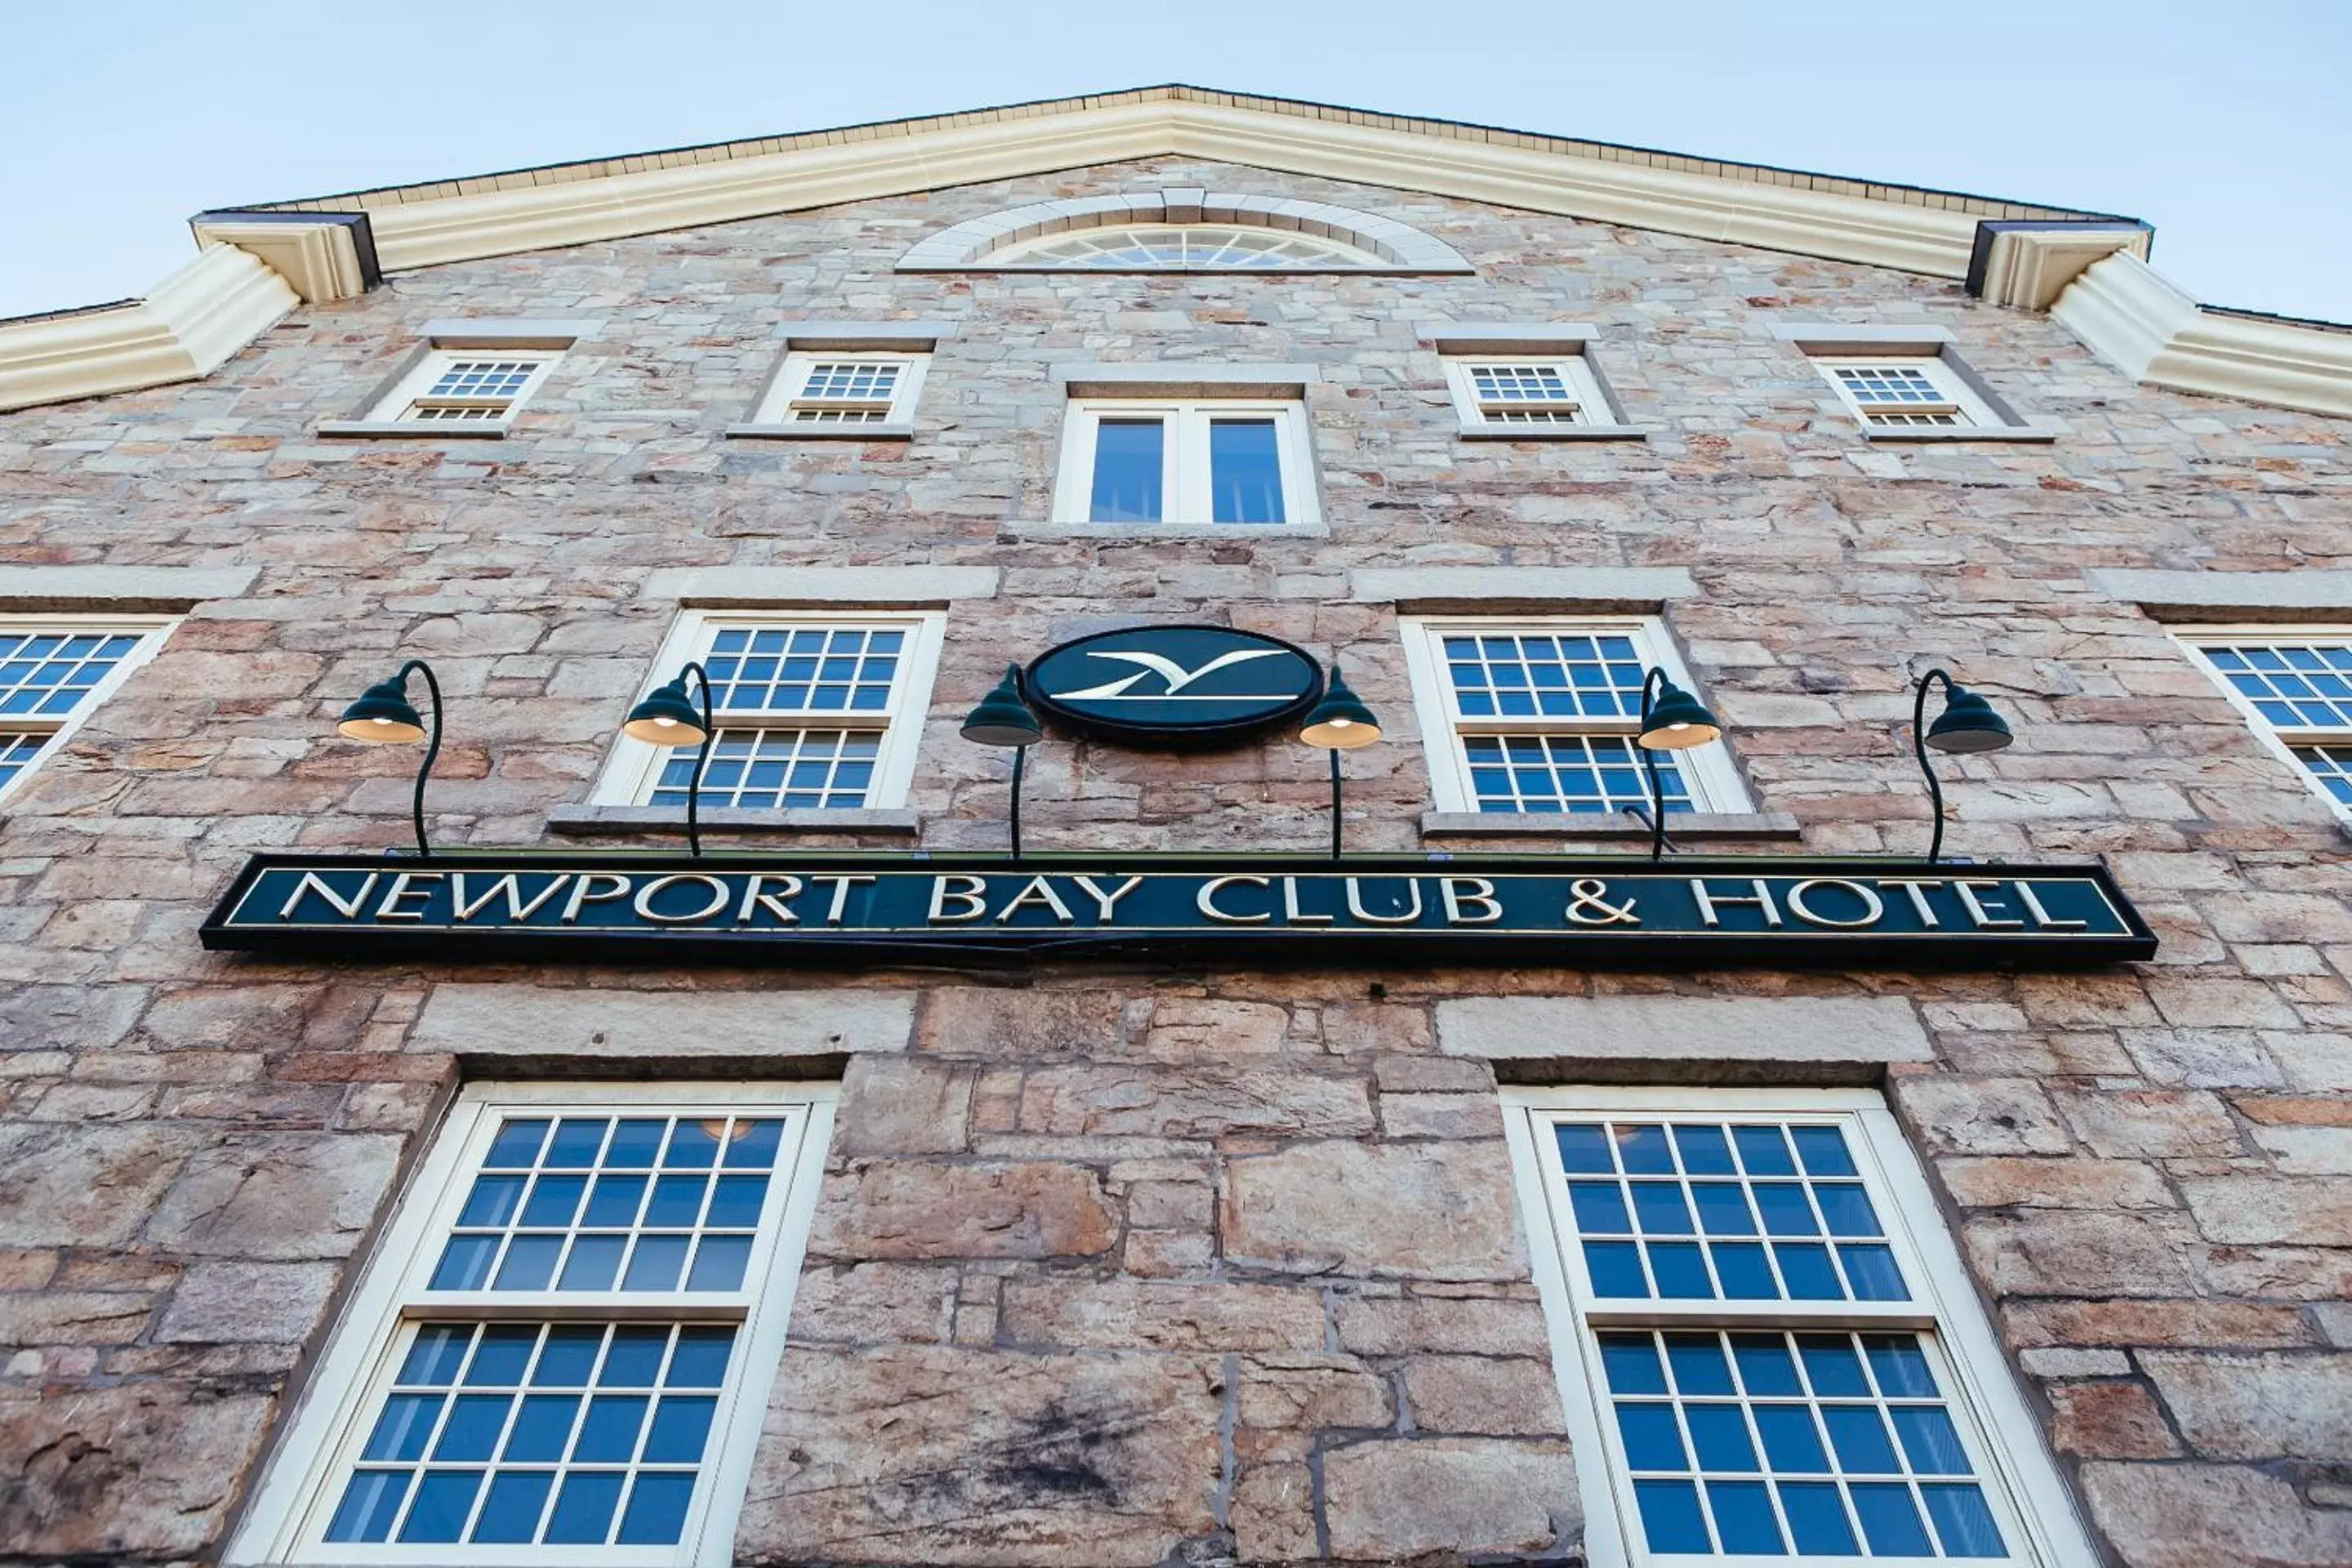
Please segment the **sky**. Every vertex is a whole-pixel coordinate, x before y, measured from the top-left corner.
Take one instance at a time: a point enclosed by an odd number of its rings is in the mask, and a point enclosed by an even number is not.
[[[14,0],[0,37],[0,317],[138,296],[194,254],[184,219],[203,209],[1174,80],[2125,214],[2156,225],[2155,264],[2204,302],[2352,322],[2352,0],[1977,0],[1967,6],[1488,0],[1162,0],[1162,4],[719,3],[715,0],[483,0],[333,6],[271,0]]]

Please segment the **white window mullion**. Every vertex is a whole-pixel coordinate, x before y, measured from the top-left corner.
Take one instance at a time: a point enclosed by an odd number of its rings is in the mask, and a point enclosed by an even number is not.
[[[159,651],[175,617],[151,616],[0,616],[0,800],[4,800],[144,663]]]

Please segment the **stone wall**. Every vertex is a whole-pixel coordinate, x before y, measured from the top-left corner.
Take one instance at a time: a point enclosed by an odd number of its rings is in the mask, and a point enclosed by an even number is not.
[[[837,1014],[852,1060],[815,1232],[739,1543],[748,1563],[1046,1564],[1566,1558],[1578,1542],[1577,1496],[1485,1060],[1439,1049],[1437,1004],[1483,994],[1890,999],[1923,1026],[1932,1060],[1899,1062],[1889,1082],[2085,1508],[2125,1568],[2352,1562],[2352,881],[2338,826],[2150,620],[2085,580],[2092,566],[2272,570],[2352,565],[2345,423],[2135,388],[2057,327],[1900,274],[1173,160],[440,268],[286,321],[207,381],[0,419],[0,563],[258,567],[246,595],[206,604],[5,810],[0,864],[0,1558],[162,1563],[216,1553],[295,1371],[467,1054],[570,1055],[530,988],[688,991],[661,1046],[740,1049],[747,993],[781,1009],[766,1055],[811,1051]],[[1226,618],[1339,655],[1393,739],[1349,759],[1351,847],[1416,850],[1428,793],[1391,604],[1351,596],[1357,567],[1684,566],[1701,589],[1669,616],[1761,809],[1793,814],[1810,850],[1916,852],[1927,829],[1905,737],[1908,663],[1946,662],[2016,722],[2016,749],[1957,765],[1950,849],[1973,856],[2105,856],[2165,939],[2155,963],[2098,974],[1052,974],[1027,987],[723,973],[496,972],[267,964],[204,955],[194,929],[247,851],[399,842],[413,757],[335,741],[331,713],[405,653],[432,658],[453,702],[433,822],[446,841],[527,845],[586,790],[677,607],[639,590],[661,568],[876,563],[999,566],[1001,594],[956,605],[912,800],[934,847],[1000,843],[1003,762],[953,731],[1009,658],[1129,618]],[[1060,415],[1053,362],[1188,357],[1316,363],[1308,395],[1329,537],[1084,542],[1043,531]],[[1463,251],[1475,278],[897,276],[889,262],[924,232],[1023,201],[1171,184],[1306,195],[1403,217]],[[1321,757],[1279,742],[1181,759],[1055,742],[1032,759],[1032,846],[1313,847],[1326,830]],[[2053,447],[1869,447],[1772,322],[1934,321],[2005,398],[2066,431]],[[310,427],[348,414],[432,320],[462,315],[603,320],[502,443],[331,441]],[[730,443],[789,319],[952,318],[908,446]],[[1465,443],[1415,321],[1585,320],[1643,445]],[[485,984],[518,986],[514,1029],[453,1026]]]

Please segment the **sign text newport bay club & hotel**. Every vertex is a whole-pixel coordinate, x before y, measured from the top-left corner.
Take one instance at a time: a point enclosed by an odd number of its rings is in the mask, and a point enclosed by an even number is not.
[[[515,855],[466,853],[440,858],[255,856],[203,929],[215,949],[484,960],[566,955],[842,967],[861,963],[1019,962],[1049,957],[1129,958],[1213,953],[1237,963],[1296,963],[1365,958],[1391,968],[1484,962],[1602,964],[1633,961],[1845,967],[1857,963],[2074,964],[2149,957],[2156,939],[2100,866],[1939,866],[1886,860],[1732,858],[1630,863],[1625,857],[1360,858],[1339,863],[1287,857],[1121,856],[1015,862],[982,857]]]

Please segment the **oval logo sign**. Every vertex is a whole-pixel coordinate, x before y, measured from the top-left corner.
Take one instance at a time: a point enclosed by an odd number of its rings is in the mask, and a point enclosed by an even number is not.
[[[1039,655],[1027,669],[1027,694],[1044,714],[1082,732],[1141,744],[1180,748],[1235,740],[1303,716],[1323,694],[1324,679],[1320,665],[1303,650],[1275,637],[1209,626],[1157,626],[1093,634]]]

